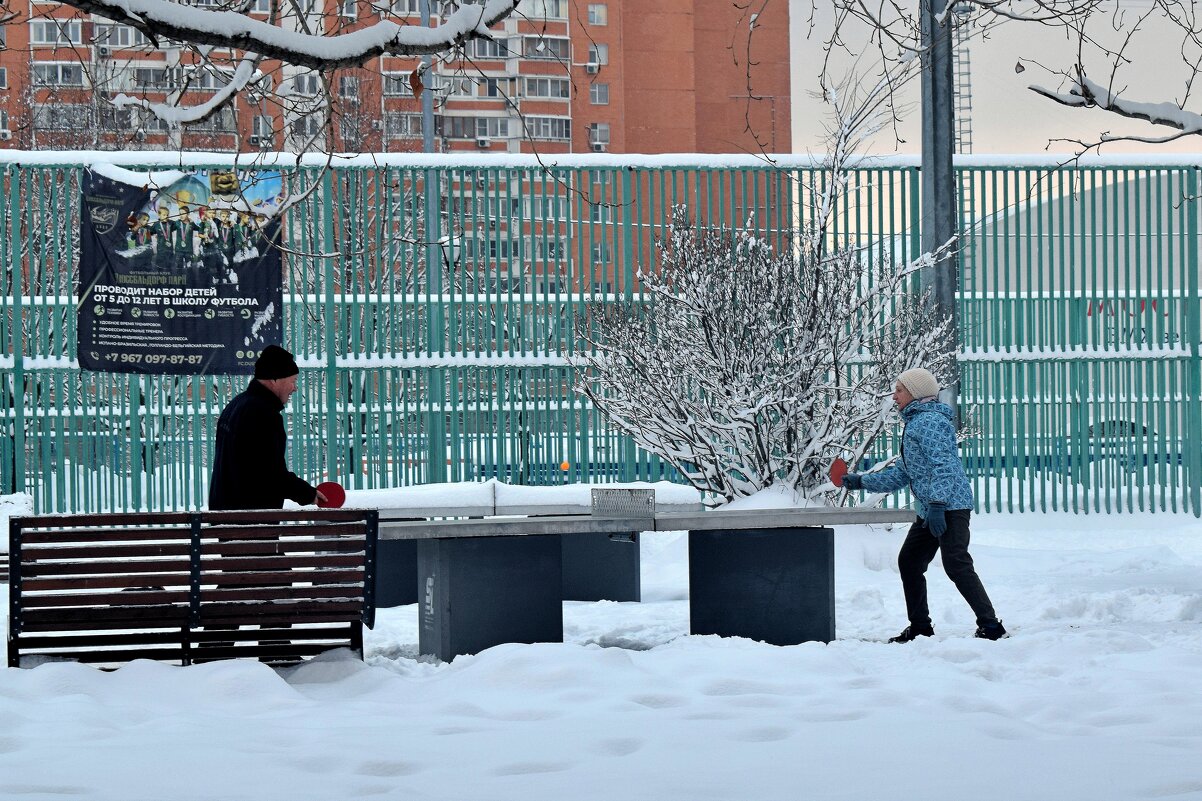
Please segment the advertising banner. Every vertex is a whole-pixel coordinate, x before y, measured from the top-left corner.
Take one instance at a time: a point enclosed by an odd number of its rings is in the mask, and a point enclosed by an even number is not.
[[[82,184],[80,278],[78,301],[78,362],[83,369],[108,372],[162,374],[251,374],[258,355],[267,344],[280,344],[282,336],[282,284],[279,211],[283,193],[281,173],[273,171],[196,170],[145,175],[117,168],[97,168],[85,171]]]

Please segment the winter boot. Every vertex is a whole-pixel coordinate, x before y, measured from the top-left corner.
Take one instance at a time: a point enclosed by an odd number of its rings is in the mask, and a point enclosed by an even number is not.
[[[974,635],[975,637],[995,641],[1009,636],[999,619],[995,624],[978,626]]]
[[[934,635],[933,626],[920,627],[913,625],[909,625],[901,633],[889,639],[889,643],[908,643],[920,637],[929,637]]]

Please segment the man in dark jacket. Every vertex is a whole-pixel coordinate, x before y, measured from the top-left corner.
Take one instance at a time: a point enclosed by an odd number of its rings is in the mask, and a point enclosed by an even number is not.
[[[995,641],[1007,635],[974,568],[973,561],[968,552],[970,515],[975,501],[957,451],[952,408],[938,401],[939,384],[929,370],[917,368],[903,372],[898,378],[893,396],[905,422],[901,457],[894,465],[877,473],[844,475],[843,484],[847,489],[889,493],[909,485],[918,506],[918,518],[909,531],[899,553],[898,561],[910,625],[889,642],[909,642],[920,636],[934,635],[928,607],[925,571],[937,552],[941,552],[945,571],[975,613],[978,627],[974,636]]]
[[[314,487],[288,470],[285,459],[287,439],[281,412],[296,388],[298,367],[290,352],[270,344],[256,360],[254,376],[247,388],[227,405],[218,420],[213,468],[209,493],[210,510],[281,509],[286,498],[304,506],[325,500]]]

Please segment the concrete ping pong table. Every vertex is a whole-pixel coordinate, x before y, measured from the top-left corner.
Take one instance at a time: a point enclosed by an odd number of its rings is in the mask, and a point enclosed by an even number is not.
[[[563,543],[575,537],[603,537],[616,548],[635,548],[636,559],[612,560],[607,570],[626,574],[614,579],[622,586],[638,581],[637,533],[687,530],[689,538],[690,633],[745,637],[777,645],[835,640],[834,581],[834,526],[914,522],[914,511],[899,509],[819,508],[656,512],[652,491],[646,492],[619,514],[566,515],[446,520],[388,520],[382,510],[379,531],[380,542],[415,541],[420,653],[447,661],[503,643],[563,642]]]

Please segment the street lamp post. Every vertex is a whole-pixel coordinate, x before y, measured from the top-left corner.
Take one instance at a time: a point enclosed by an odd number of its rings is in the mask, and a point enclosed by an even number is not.
[[[952,17],[947,8],[948,0],[922,0],[920,17],[922,53],[921,88],[922,92],[921,235],[923,252],[933,252],[951,241],[957,234],[956,195],[953,167],[954,129],[952,49]],[[958,281],[959,243],[953,243],[933,265],[922,272],[922,289],[929,292],[939,319],[950,318],[952,323],[945,348],[955,353],[959,344],[956,292]],[[953,359],[952,378],[941,393],[941,398],[956,410],[959,387],[958,367]]]

